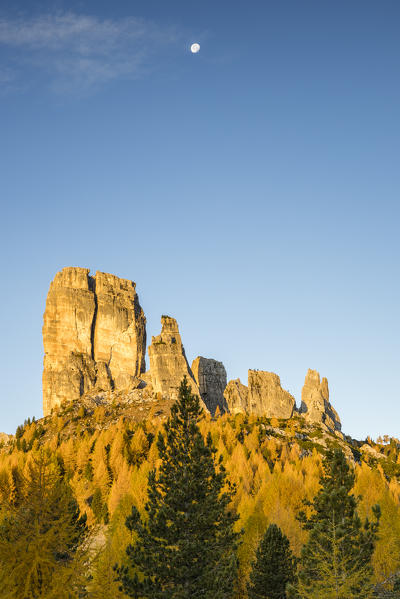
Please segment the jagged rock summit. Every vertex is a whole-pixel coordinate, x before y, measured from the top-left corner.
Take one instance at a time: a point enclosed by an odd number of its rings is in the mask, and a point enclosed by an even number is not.
[[[225,389],[224,395],[229,413],[245,413],[285,419],[291,418],[296,411],[295,399],[289,392],[282,389],[279,376],[274,373],[255,370],[248,370],[248,387],[242,384],[239,379],[229,381]],[[306,376],[302,394],[301,406],[298,412],[311,424],[320,424],[332,431],[341,431],[340,417],[329,402],[329,393],[328,382],[325,377],[320,382],[320,376],[317,371],[309,369]]]
[[[218,409],[221,414],[228,411],[227,404],[223,394],[227,384],[227,375],[223,363],[213,359],[209,359],[199,356],[193,362],[191,368],[198,386],[200,395],[207,408],[213,416]]]
[[[193,392],[199,395],[199,391],[198,387],[188,363],[176,320],[169,316],[163,315],[161,318],[162,329],[160,335],[152,337],[152,343],[148,349],[150,364],[150,371],[145,378],[146,381],[150,377],[154,392],[162,395],[166,395],[175,400],[178,396],[178,390],[182,380],[185,375]]]
[[[145,370],[145,359],[146,339],[145,318],[135,290],[135,283],[106,273],[99,272],[93,277],[89,275],[89,268],[68,267],[57,273],[49,289],[44,316],[43,333],[44,355],[43,386],[43,407],[44,415],[50,414],[51,409],[65,400],[77,399],[90,389],[97,387],[103,390],[123,388],[128,385]]]
[[[223,362],[198,356],[189,367],[176,319],[169,316],[161,316],[161,333],[153,338],[148,350],[150,365],[149,371],[145,373],[146,321],[133,282],[108,273],[98,272],[92,277],[88,268],[68,267],[57,273],[48,291],[43,327],[44,359],[43,382],[43,410],[45,416],[63,402],[78,399],[89,392],[108,394],[115,391],[114,397],[121,397],[120,392],[132,393],[138,401],[161,402],[167,406],[178,397],[178,392],[182,379],[186,377],[193,393],[199,395],[207,411],[213,416],[217,413],[243,413],[272,418],[288,419],[298,412],[311,424],[319,424],[332,431],[341,431],[340,418],[329,401],[328,381],[315,370],[308,370],[302,392],[301,408],[297,411],[294,396],[282,388],[279,376],[271,371],[248,370],[248,386],[243,385],[239,379],[228,381]]]
[[[143,378],[152,385],[154,392],[175,400],[178,396],[178,392],[181,381],[185,375],[194,393],[200,396],[206,409],[213,415],[218,407],[221,414],[228,410],[223,395],[227,380],[226,371],[222,363],[216,360],[205,358],[200,356],[195,359],[190,367],[188,363],[182,342],[177,321],[172,317],[163,315],[161,319],[162,329],[160,335],[152,338],[152,343],[149,347],[150,370]]]
[[[248,387],[242,384],[239,379],[229,382],[224,394],[229,410],[234,413],[242,412],[251,414],[262,415],[271,418],[283,418],[287,419],[291,417],[295,408],[295,399],[289,392],[282,389],[280,379],[277,374],[270,372],[254,370],[248,370]]]
[[[236,379],[228,382],[228,383],[224,391],[224,396],[229,412],[233,414],[243,413],[247,413],[249,409],[248,398],[248,394],[249,392],[248,387],[241,383],[240,379]]]
[[[325,377],[320,382],[320,375],[317,371],[309,369],[307,373],[302,391],[302,398],[300,412],[310,422],[324,424],[328,429],[341,431],[341,424],[339,416],[332,406],[329,401],[329,392],[328,381]]]

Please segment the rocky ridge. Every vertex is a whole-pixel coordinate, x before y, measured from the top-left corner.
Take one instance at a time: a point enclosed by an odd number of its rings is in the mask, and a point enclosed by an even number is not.
[[[270,372],[254,370],[248,370],[248,387],[242,384],[239,379],[229,382],[224,394],[228,407],[229,411],[235,413],[243,412],[260,416],[262,415],[268,418],[282,418],[286,419],[291,418],[295,409],[295,399],[289,392],[282,389],[280,379],[277,374]]]
[[[136,401],[162,403],[164,408],[177,398],[181,381],[185,376],[194,394],[201,398],[204,408],[212,415],[226,412],[252,414],[268,418],[289,419],[299,412],[309,423],[318,424],[333,432],[341,430],[340,418],[329,401],[328,381],[313,370],[308,371],[303,388],[301,407],[297,411],[294,397],[282,387],[279,376],[271,371],[248,370],[248,386],[243,385],[239,379],[228,381],[223,363],[216,360],[198,356],[189,367],[177,321],[169,316],[161,316],[161,333],[153,338],[148,350],[150,367],[145,373],[146,322],[133,282],[107,273],[97,272],[94,277],[90,276],[89,269],[69,267],[59,272],[50,286],[44,315],[43,338],[45,352],[43,376],[43,408],[45,416],[61,403],[88,396],[92,400],[94,396],[126,397],[127,392]]]

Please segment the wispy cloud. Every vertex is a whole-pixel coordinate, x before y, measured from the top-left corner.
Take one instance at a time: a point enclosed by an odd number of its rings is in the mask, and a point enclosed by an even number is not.
[[[66,90],[87,92],[116,79],[137,77],[143,74],[148,67],[151,57],[164,51],[178,41],[178,31],[171,27],[163,27],[145,20],[132,17],[114,20],[69,12],[67,13],[50,14],[28,19],[21,18],[12,20],[0,19],[0,45],[9,52],[2,52],[3,57],[0,61],[0,73],[8,73],[8,77],[14,79],[17,73],[23,71],[25,77],[45,72],[51,88],[60,91]],[[7,81],[0,76],[0,84]]]

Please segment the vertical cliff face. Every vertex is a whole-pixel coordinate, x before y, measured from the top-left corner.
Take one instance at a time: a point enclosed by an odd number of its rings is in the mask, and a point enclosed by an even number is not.
[[[270,418],[291,418],[295,407],[295,399],[290,393],[281,387],[280,377],[275,373],[263,371],[249,370],[248,375],[249,399],[249,412],[259,415],[263,415]]]
[[[93,356],[96,363],[106,364],[116,389],[128,386],[133,377],[145,371],[145,346],[146,342],[145,319],[136,294],[135,285],[132,281],[121,279],[111,274],[97,272],[95,279],[96,314],[93,339]]]
[[[227,382],[227,377],[225,368],[222,362],[213,359],[209,359],[202,357],[197,357],[192,364],[191,369],[198,386],[201,398],[213,416],[218,406],[220,413],[227,411],[227,405],[224,396],[224,392]]]
[[[288,419],[292,417],[295,406],[295,399],[289,392],[282,389],[279,376],[271,372],[252,370],[248,370],[248,387],[244,386],[239,379],[229,382],[224,394],[230,413],[236,413],[240,412],[262,416]]]
[[[320,375],[317,371],[309,369],[307,373],[302,391],[302,399],[300,411],[309,422],[324,424],[328,429],[341,431],[341,424],[339,416],[330,403],[329,398],[328,380],[324,378],[320,382]]]
[[[103,273],[97,272],[95,277],[89,276],[89,269],[72,267],[68,267],[59,272],[51,284],[47,297],[43,328],[44,358],[43,385],[43,409],[46,416],[53,407],[65,400],[72,400],[78,398],[90,388],[97,387],[104,389],[123,388],[144,370],[146,339],[145,318],[139,303],[134,282]]]
[[[224,391],[224,398],[226,402],[228,409],[231,414],[244,413],[248,413],[248,387],[241,383],[240,379],[230,380]]]
[[[188,363],[183,345],[181,339],[177,322],[174,318],[167,316],[162,316],[161,321],[162,327],[161,334],[152,338],[152,343],[148,350],[149,354],[151,380],[154,392],[168,396],[172,399],[178,398],[178,390],[184,376],[186,376],[189,384],[193,392],[199,395],[199,390]]]

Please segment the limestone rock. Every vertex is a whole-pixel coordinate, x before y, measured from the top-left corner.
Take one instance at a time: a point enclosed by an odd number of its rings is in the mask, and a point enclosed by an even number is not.
[[[290,393],[282,389],[279,376],[271,372],[252,370],[248,370],[248,387],[242,384],[239,379],[230,381],[227,386],[224,393],[228,408],[230,413],[240,413],[255,414],[261,416],[289,419],[292,415],[295,408],[295,399]]]
[[[128,386],[137,374],[145,371],[145,343],[146,339],[145,320],[142,310],[138,302],[134,283],[111,274],[97,272],[95,279],[95,294],[97,309],[94,333],[93,356],[96,363],[101,362],[107,366],[110,378],[114,383],[115,388],[122,388]]]
[[[239,379],[229,381],[224,391],[224,398],[226,402],[228,410],[231,414],[246,413],[248,409],[248,388],[241,383],[240,379]]]
[[[271,372],[252,370],[248,370],[248,380],[249,396],[248,409],[249,413],[265,416],[269,418],[273,417],[287,419],[292,417],[295,406],[295,399],[290,393],[281,387],[280,377],[276,374]]]
[[[309,369],[307,373],[302,391],[302,398],[300,411],[309,422],[322,424],[332,431],[341,431],[341,426],[340,419],[337,413],[329,402],[329,393],[328,382],[325,377],[320,382],[320,376],[317,371]]]
[[[94,278],[89,275],[89,269],[73,267],[68,267],[57,273],[51,284],[47,298],[43,326],[44,360],[43,383],[43,407],[44,415],[49,414],[52,408],[65,400],[77,399],[91,388],[98,387],[104,390],[121,388],[133,382],[136,376],[145,370],[144,361],[146,342],[145,319],[135,289],[135,283],[109,274],[97,272]]]
[[[220,413],[227,412],[227,405],[224,396],[224,391],[227,384],[227,377],[225,368],[222,362],[213,359],[209,359],[199,356],[192,363],[191,369],[198,386],[201,397],[211,414],[214,415],[218,406]]]
[[[161,334],[152,338],[152,343],[148,349],[150,364],[151,381],[155,393],[159,393],[163,396],[166,395],[175,400],[178,396],[178,390],[184,376],[186,376],[193,393],[199,395],[199,390],[188,363],[182,343],[177,322],[174,318],[167,316],[162,316],[161,321],[162,327]]]

